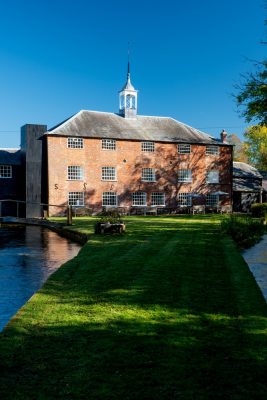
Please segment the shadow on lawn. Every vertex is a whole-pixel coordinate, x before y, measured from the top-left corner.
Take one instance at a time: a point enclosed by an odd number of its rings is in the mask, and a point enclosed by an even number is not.
[[[246,400],[266,398],[266,361],[258,348],[264,348],[265,339],[263,333],[254,331],[265,328],[262,320],[247,319],[241,320],[222,316],[214,320],[208,316],[188,315],[185,309],[183,314],[173,315],[164,321],[148,320],[136,318],[127,321],[117,318],[105,323],[88,322],[67,324],[58,322],[51,326],[41,327],[35,326],[26,334],[11,327],[2,341],[2,346],[8,343],[9,337],[18,338],[20,344],[10,358],[10,352],[2,352],[0,381],[3,385],[1,394],[3,399],[94,399],[193,399],[238,399]],[[252,333],[243,335],[250,328]]]

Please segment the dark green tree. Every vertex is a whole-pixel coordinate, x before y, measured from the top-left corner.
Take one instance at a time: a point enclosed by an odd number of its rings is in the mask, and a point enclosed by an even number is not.
[[[255,63],[255,72],[243,76],[241,83],[238,85],[236,85],[237,93],[235,96],[235,98],[241,114],[248,123],[253,121],[260,125],[267,125],[267,59],[264,59],[263,61]],[[264,0],[264,7],[267,11],[267,0]],[[261,42],[264,46],[267,44],[266,40]],[[265,19],[264,23],[267,27],[267,19]]]
[[[247,122],[255,121],[262,125],[267,126],[267,60],[265,60],[256,64],[256,72],[248,74],[247,76],[243,77],[243,81],[235,87],[238,89],[239,93],[235,96],[238,106],[241,107],[241,115],[244,116]]]

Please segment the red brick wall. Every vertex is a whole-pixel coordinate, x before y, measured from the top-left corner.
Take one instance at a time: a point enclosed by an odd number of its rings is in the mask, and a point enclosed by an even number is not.
[[[231,195],[222,201],[226,204],[231,204],[232,193],[231,186],[232,147],[227,146],[220,146],[220,156],[209,156],[205,154],[206,146],[202,145],[191,145],[191,154],[177,154],[177,144],[167,143],[155,143],[155,153],[141,152],[141,142],[116,140],[116,150],[102,150],[102,139],[84,138],[84,149],[73,149],[67,147],[67,138],[48,136],[48,204],[67,207],[68,191],[85,191],[85,205],[98,211],[102,208],[102,193],[106,191],[115,191],[119,197],[119,207],[131,206],[131,193],[135,191],[142,191],[147,192],[147,205],[150,206],[150,193],[156,191],[164,191],[166,198],[166,207],[177,207],[177,199],[178,192],[195,192],[205,194],[221,190]],[[82,167],[84,172],[84,179],[80,181],[68,181],[66,168],[71,165],[78,165]],[[101,181],[102,166],[113,166],[117,168],[117,182]],[[156,168],[157,182],[141,182],[142,168]],[[192,183],[177,183],[177,171],[179,169],[192,169]],[[220,171],[220,184],[206,184],[206,174],[209,169],[216,169]],[[50,215],[59,214],[62,209],[55,207],[50,207]]]

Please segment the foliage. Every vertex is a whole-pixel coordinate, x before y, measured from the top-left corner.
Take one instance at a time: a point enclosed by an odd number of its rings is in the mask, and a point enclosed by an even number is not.
[[[267,214],[267,203],[255,203],[251,205],[251,210],[253,218],[254,217],[265,217]]]
[[[112,224],[119,223],[123,223],[121,216],[116,210],[109,210],[103,209],[103,211],[98,214],[99,219],[98,222],[103,223],[108,223]]]
[[[248,74],[247,76],[243,77],[243,82],[239,85],[236,86],[236,88],[239,92],[235,97],[238,106],[244,107],[240,115],[244,116],[247,122],[255,121],[261,123],[259,124],[267,126],[267,60],[265,60],[256,64],[256,72]]]
[[[128,235],[92,236],[75,258],[64,265],[51,277],[45,285],[20,311],[1,335],[0,346],[0,398],[7,400],[57,399],[62,400],[79,399],[110,400],[127,399],[182,400],[203,399],[208,400],[231,399],[240,400],[265,399],[267,395],[267,358],[266,343],[267,321],[267,306],[246,264],[229,237],[221,234],[220,225],[221,216],[190,216],[184,217],[125,217],[128,228]],[[72,228],[92,234],[95,218],[76,218]]]
[[[229,134],[228,137],[228,143],[234,145],[233,152],[233,160],[235,161],[248,163],[248,158],[246,154],[246,146],[240,139],[236,134]]]
[[[259,241],[265,232],[265,227],[261,221],[257,221],[248,216],[237,216],[231,215],[230,217],[226,217],[221,223],[222,231],[230,235],[240,248],[246,248],[250,247]]]
[[[256,125],[251,127],[247,129],[244,135],[246,148],[245,151],[248,157],[249,162],[259,169],[263,170],[267,170],[267,126]]]

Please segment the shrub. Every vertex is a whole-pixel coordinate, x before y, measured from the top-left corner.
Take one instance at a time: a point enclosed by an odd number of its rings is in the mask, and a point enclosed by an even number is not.
[[[252,204],[251,207],[252,216],[255,217],[266,217],[267,213],[267,203],[254,203],[256,204]]]
[[[261,221],[257,221],[250,217],[246,216],[247,217],[235,216],[226,217],[222,222],[221,225],[223,232],[229,234],[237,244],[240,248],[247,248],[252,246],[260,240],[262,236],[265,232],[265,227]]]
[[[121,216],[116,210],[109,210],[103,209],[103,211],[98,214],[98,218],[99,216],[100,218],[98,222],[105,223],[115,224],[116,223],[123,223]]]

